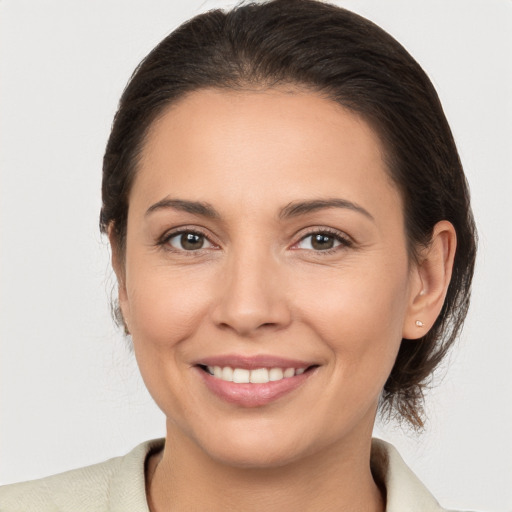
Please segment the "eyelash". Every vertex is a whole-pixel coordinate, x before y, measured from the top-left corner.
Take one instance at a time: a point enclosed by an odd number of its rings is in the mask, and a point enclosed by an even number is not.
[[[305,234],[296,242],[290,247],[294,250],[305,250],[310,251],[310,249],[301,249],[296,246],[309,237],[313,237],[317,235],[323,235],[334,239],[340,244],[329,249],[317,250],[311,250],[311,252],[321,255],[328,255],[353,246],[353,241],[345,235],[335,229],[323,227],[310,231]],[[194,256],[203,251],[202,248],[194,250],[176,249],[169,244],[170,240],[176,237],[186,234],[192,234],[202,237],[215,247],[219,247],[205,233],[195,228],[190,228],[184,227],[171,232],[166,233],[157,241],[157,245],[165,250],[190,256]]]
[[[215,247],[217,246],[205,233],[201,231],[196,228],[191,228],[183,227],[174,231],[168,232],[163,235],[157,242],[158,246],[167,251],[186,255],[187,256],[194,256],[203,251],[202,248],[188,251],[184,249],[179,249],[175,248],[170,245],[170,240],[176,237],[181,236],[185,234],[192,234],[197,236],[202,237]]]
[[[318,235],[323,235],[332,238],[340,244],[336,246],[328,249],[313,251],[316,255],[328,255],[333,254],[339,251],[353,246],[353,242],[348,236],[337,230],[331,228],[327,228],[323,227],[315,230],[310,231],[303,235],[292,247],[293,248],[306,239]],[[296,248],[293,250],[301,250],[300,248]],[[302,249],[305,250],[310,250],[308,249]]]

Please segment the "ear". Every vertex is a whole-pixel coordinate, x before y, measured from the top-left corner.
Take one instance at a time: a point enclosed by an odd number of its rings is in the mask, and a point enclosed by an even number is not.
[[[127,319],[129,315],[129,311],[125,281],[126,274],[125,269],[124,255],[118,238],[114,232],[114,226],[112,222],[108,228],[108,234],[112,255],[112,266],[118,282],[118,294],[119,306],[121,309],[122,318],[118,318],[119,323],[122,320],[125,329],[125,333],[129,334]]]
[[[425,335],[435,322],[442,309],[451,278],[456,247],[456,231],[450,222],[443,220],[436,224],[433,231],[431,243],[421,253],[418,261],[412,270],[411,288],[409,306],[404,323],[402,337],[408,339],[418,339]]]

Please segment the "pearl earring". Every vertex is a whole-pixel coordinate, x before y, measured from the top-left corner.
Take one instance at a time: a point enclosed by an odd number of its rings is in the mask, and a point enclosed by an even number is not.
[[[420,328],[423,327],[424,327],[424,323],[422,321],[418,320],[416,320],[415,325]]]

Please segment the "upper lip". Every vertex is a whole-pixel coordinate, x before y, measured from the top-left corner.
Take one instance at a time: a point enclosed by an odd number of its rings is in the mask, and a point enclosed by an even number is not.
[[[192,363],[192,365],[230,367],[234,368],[249,369],[247,370],[262,368],[307,368],[316,364],[312,362],[263,354],[259,355],[249,356],[230,354],[201,358]]]

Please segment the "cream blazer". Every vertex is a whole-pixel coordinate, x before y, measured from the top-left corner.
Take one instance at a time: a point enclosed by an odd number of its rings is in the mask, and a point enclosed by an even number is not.
[[[98,464],[33,481],[0,487],[0,512],[149,512],[146,496],[144,471],[145,461],[148,454],[163,447],[164,439],[159,439],[142,443],[125,456],[114,458]],[[385,484],[387,493],[386,512],[446,512],[407,466],[393,446],[381,440],[374,439],[372,443],[372,469]]]

